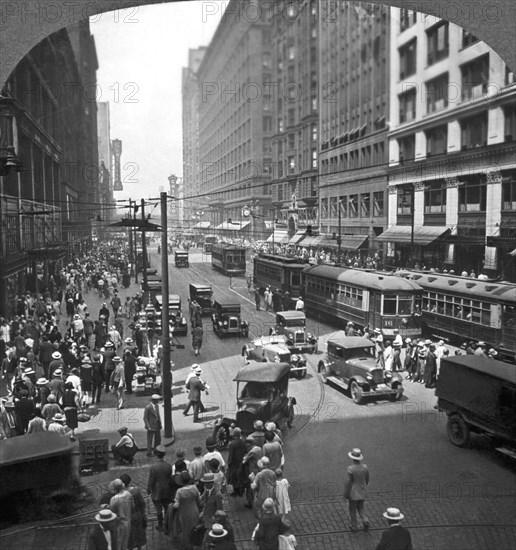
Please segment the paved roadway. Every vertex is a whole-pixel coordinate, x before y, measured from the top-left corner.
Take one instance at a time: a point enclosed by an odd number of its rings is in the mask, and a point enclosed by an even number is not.
[[[315,371],[319,356],[309,356],[310,370],[305,380],[292,379],[289,392],[298,400],[295,428],[286,436],[286,476],[291,485],[293,533],[298,537],[300,549],[374,549],[385,526],[381,514],[387,506],[398,506],[406,515],[405,525],[411,530],[415,550],[514,550],[516,537],[516,467],[514,463],[496,454],[485,439],[477,438],[472,449],[459,449],[450,444],[445,434],[445,419],[434,410],[435,395],[420,384],[405,383],[405,396],[401,402],[378,401],[357,407],[340,389],[322,384]],[[211,422],[218,414],[231,412],[234,401],[233,375],[243,363],[240,353],[243,342],[236,339],[219,340],[211,331],[206,317],[205,340],[199,362],[203,364],[204,377],[212,387],[203,424],[193,424],[180,413],[186,400],[179,387],[195,358],[188,338],[181,338],[187,349],[173,351],[174,391],[173,416],[177,439],[171,451],[180,448],[190,449],[211,433]],[[86,548],[88,526],[98,498],[109,481],[121,473],[114,465],[109,472],[82,479],[90,490],[90,496],[74,512],[80,516],[53,526],[11,530],[2,534],[2,550],[29,548],[65,550]],[[212,270],[207,257],[192,252],[190,269],[170,268],[170,290],[183,296],[185,311],[188,282],[210,281],[217,296],[241,296],[244,318],[250,321],[253,334],[267,333],[273,318],[272,314],[255,310],[254,301],[247,295],[245,278],[234,278],[230,289],[228,278]],[[342,497],[348,450],[356,446],[361,447],[371,474],[370,495],[366,505],[372,526],[370,533],[349,531],[345,502]],[[107,395],[96,425],[84,425],[83,431],[114,439],[120,422],[129,424],[142,446],[144,434],[140,424],[141,409],[148,399],[133,395],[125,411],[114,411],[114,397]],[[238,499],[227,498],[225,504],[235,528],[239,549],[257,548],[248,540],[256,521]],[[129,469],[134,480],[143,488],[146,484],[149,459],[138,456],[136,466]],[[153,530],[151,520],[148,549],[172,548],[163,535]],[[322,336],[334,332],[334,328],[309,321],[309,329]],[[154,248],[152,252],[152,266],[161,265]],[[149,503],[149,514],[152,518],[152,507]]]

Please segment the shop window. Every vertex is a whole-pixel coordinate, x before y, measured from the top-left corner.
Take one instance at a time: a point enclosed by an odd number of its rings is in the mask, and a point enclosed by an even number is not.
[[[371,206],[370,201],[370,195],[369,193],[365,193],[360,195],[360,213],[361,217],[370,217],[371,208],[369,207]]]
[[[516,172],[513,172],[512,177],[510,176],[502,178],[502,209],[505,210],[516,211]]]
[[[464,184],[459,187],[459,212],[484,212],[486,209],[486,188],[485,177],[480,175],[476,175],[465,180]]]
[[[404,187],[400,185],[397,190],[397,215],[412,215],[413,199],[413,186],[408,186]]]
[[[434,214],[446,212],[446,189],[444,181],[435,181],[427,183],[424,193],[424,210],[425,214]]]
[[[373,216],[376,217],[383,216],[384,214],[384,194],[383,190],[378,192],[374,192],[373,195]]]

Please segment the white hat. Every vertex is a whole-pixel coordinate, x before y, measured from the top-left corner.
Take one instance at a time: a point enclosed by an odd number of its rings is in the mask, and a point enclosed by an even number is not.
[[[32,347],[34,344],[34,340],[32,338],[29,338],[25,339],[25,344],[30,347]]]
[[[45,378],[39,378],[36,382],[37,385],[45,385],[49,383],[49,381]]]
[[[349,451],[348,456],[354,460],[358,460],[359,461],[363,460],[363,456],[360,449],[359,448],[354,448],[350,453]]]
[[[105,344],[106,349],[107,348],[110,347],[108,348],[114,347],[114,345],[111,341],[107,341]]]
[[[270,461],[268,457],[265,456],[258,460],[257,465],[261,468],[266,468],[270,465]]]
[[[443,340],[439,340],[438,344],[439,346],[443,346],[444,345],[444,341]]]
[[[151,400],[155,401],[156,400],[160,400],[161,398],[162,397],[158,394],[152,394],[151,396]]]
[[[191,370],[194,371],[199,368],[200,368],[200,365],[196,363],[195,363],[191,366]]]
[[[117,355],[118,356],[114,356],[112,360],[114,363],[118,363],[122,361],[121,357]]]
[[[60,352],[56,351],[52,353],[52,358],[54,359],[58,359],[62,358],[62,354]]]
[[[383,513],[383,515],[386,519],[390,520],[399,521],[403,519],[404,519],[404,515],[401,513],[399,509],[395,508],[387,508],[386,512]]]
[[[132,344],[133,342],[132,338],[128,337],[123,341],[127,344]]]
[[[95,516],[95,520],[102,523],[105,522],[109,522],[115,520],[118,516],[113,512],[107,508],[105,509],[101,509]]]
[[[200,366],[198,366],[194,369],[194,373],[197,375],[198,375],[202,374],[202,370]]]
[[[53,421],[60,422],[64,422],[66,419],[65,415],[61,414],[62,413],[57,413],[52,419]]]
[[[28,367],[23,370],[23,374],[26,375],[35,374],[35,370],[30,367]]]
[[[486,346],[485,342],[481,341],[479,341],[477,345],[481,347],[482,347]]]
[[[228,531],[224,529],[222,525],[217,523],[212,524],[212,528],[209,533],[209,536],[215,538],[223,537],[227,535]]]

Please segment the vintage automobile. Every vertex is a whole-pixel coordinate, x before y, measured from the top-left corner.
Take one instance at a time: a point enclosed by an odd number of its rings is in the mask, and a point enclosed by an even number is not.
[[[169,294],[169,323],[173,336],[181,335],[186,336],[188,332],[188,324],[186,318],[183,316],[181,306],[181,296],[174,294]],[[157,295],[155,301],[155,305],[157,313],[161,313],[163,300],[162,295]]]
[[[218,300],[214,300],[213,305],[214,312],[212,315],[213,330],[217,336],[222,337],[229,335],[240,335],[247,337],[249,333],[249,324],[241,319],[241,303]]]
[[[143,308],[149,304],[153,304],[156,296],[162,292],[162,281],[160,277],[156,275],[147,276],[147,280],[146,285],[143,279],[141,283],[142,295],[142,299]]]
[[[465,355],[454,357],[442,357],[436,388],[437,408],[447,414],[447,434],[453,444],[460,447],[466,447],[470,441],[472,433],[488,435],[498,451],[516,459],[516,381],[514,365],[483,356]]]
[[[400,400],[403,394],[402,376],[398,373],[385,370],[378,365],[374,357],[374,345],[369,339],[361,337],[349,337],[340,335],[327,341],[327,355],[318,363],[318,371],[324,383],[331,382],[341,387],[350,393],[353,400],[356,404],[363,404],[366,398],[387,398],[393,401]]]
[[[316,336],[306,331],[306,317],[304,312],[300,311],[289,310],[276,313],[276,323],[275,330],[276,334],[284,334],[287,339],[287,345],[291,348],[293,352],[304,353],[316,353],[318,348],[318,340]]]
[[[195,283],[189,283],[189,298],[190,314],[192,318],[196,311],[199,311],[201,315],[212,314],[213,312],[213,306],[212,301],[213,291],[210,285]]]
[[[270,336],[262,336],[243,346],[242,351],[242,355],[246,361],[252,360],[266,362],[285,362],[291,364],[291,374],[300,379],[304,378],[307,373],[307,360],[305,355],[298,353],[293,353],[287,343],[287,339],[286,335],[272,335]]]
[[[174,254],[175,266],[178,267],[189,267],[189,256],[187,251],[178,251],[176,250]]]
[[[243,434],[249,434],[253,432],[253,424],[257,419],[263,422],[274,421],[279,428],[284,422],[291,429],[294,419],[294,405],[296,405],[296,398],[288,396],[288,387],[290,371],[290,365],[286,363],[271,363],[253,362],[241,368],[233,380],[237,382],[237,409],[236,418],[219,417],[215,422],[213,434],[217,441],[218,449],[224,449],[227,445],[231,436],[233,428],[239,427]]]

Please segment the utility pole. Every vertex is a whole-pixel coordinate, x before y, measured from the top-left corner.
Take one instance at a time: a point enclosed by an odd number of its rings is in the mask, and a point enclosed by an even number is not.
[[[341,263],[341,247],[342,243],[341,230],[341,203],[342,199],[341,199],[337,201],[338,211],[338,238],[337,242],[338,246],[338,258],[337,260],[339,267]]]
[[[142,226],[142,254],[143,258],[142,263],[142,272],[143,288],[148,290],[147,267],[147,253],[146,238],[146,234]],[[143,224],[147,223],[146,222],[145,215],[145,203],[144,199],[141,199],[141,211]]]
[[[135,254],[133,244],[133,228],[129,226],[128,230],[129,234],[129,239],[130,261],[130,272],[129,274],[130,278],[133,274],[132,270],[133,271],[135,260]],[[129,199],[129,217],[131,220],[133,216],[132,201],[133,200]]]
[[[134,267],[135,284],[138,284],[138,265],[137,242],[137,236],[136,227],[130,229],[133,231],[133,235]],[[131,209],[131,218],[136,221],[136,201],[130,201]]]
[[[163,191],[160,195],[161,209],[161,228],[162,290],[162,348],[163,352],[162,361],[162,373],[164,408],[164,434],[165,438],[173,438],[172,409],[172,389],[171,354],[169,319],[169,288],[168,265],[167,212],[167,193]]]

